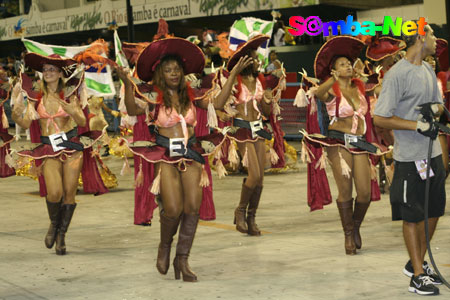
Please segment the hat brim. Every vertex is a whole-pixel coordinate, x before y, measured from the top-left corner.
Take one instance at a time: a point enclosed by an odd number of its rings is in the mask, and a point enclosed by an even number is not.
[[[140,79],[147,82],[152,80],[155,68],[163,57],[169,55],[176,55],[183,61],[183,70],[185,75],[193,73],[200,73],[203,71],[205,64],[205,58],[201,49],[193,43],[181,38],[172,37],[151,42],[140,54],[137,60],[136,65],[137,73]]]
[[[68,58],[54,58],[46,56],[41,55],[36,53],[27,53],[24,58],[25,65],[37,71],[42,72],[43,66],[45,64],[52,65],[56,66],[61,69],[64,77],[70,77],[76,69],[77,63],[75,60]]]
[[[368,46],[366,50],[366,57],[374,61],[379,61],[389,56],[391,56],[406,48],[406,44],[401,40],[390,37],[382,37],[378,39],[378,43],[373,43]]]
[[[448,42],[444,39],[438,38],[436,41],[436,56],[439,62],[439,67],[441,71],[447,71],[449,68],[448,46]]]
[[[315,77],[319,79],[323,80],[330,76],[331,68],[331,63],[335,57],[343,56],[348,58],[354,61],[360,54],[365,44],[359,39],[354,37],[346,36],[336,36],[325,43],[319,50],[316,55],[314,63],[314,67]]]
[[[230,58],[227,65],[227,70],[230,71],[232,70],[242,56],[246,54],[248,50],[255,50],[259,48],[263,43],[270,39],[270,37],[266,35],[258,35],[248,41],[236,50]]]

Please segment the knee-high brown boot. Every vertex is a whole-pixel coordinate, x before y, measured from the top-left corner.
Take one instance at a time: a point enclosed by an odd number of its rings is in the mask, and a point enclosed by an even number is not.
[[[235,210],[235,215],[234,224],[236,224],[236,230],[243,233],[248,233],[248,229],[246,221],[246,211],[253,193],[254,189],[249,188],[245,184],[246,179],[244,178],[242,186],[241,195],[240,201],[238,206]]]
[[[180,217],[176,218],[172,218],[166,217],[162,212],[160,215],[161,232],[160,230],[160,242],[159,246],[156,266],[158,270],[162,274],[167,274],[170,263],[170,254],[173,237],[176,233],[179,225]]]
[[[370,201],[368,202],[361,202],[355,201],[355,206],[353,214],[354,228],[354,238],[356,249],[361,249],[362,243],[360,232],[360,228],[361,224],[370,205]]]
[[[347,255],[352,255],[356,254],[356,249],[354,239],[353,231],[354,227],[353,220],[353,199],[343,202],[338,202],[337,200],[337,205],[339,212],[345,236],[345,251]]]
[[[56,241],[55,250],[57,255],[66,255],[65,235],[67,231],[71,221],[75,208],[77,204],[64,204],[62,205],[61,206],[61,220],[59,229],[56,237]]]
[[[247,216],[248,234],[250,235],[257,236],[261,235],[261,233],[255,222],[255,219],[256,211],[258,207],[263,187],[264,186],[256,186],[254,189],[249,205],[247,212]]]
[[[48,212],[50,220],[50,225],[47,233],[45,237],[45,244],[47,248],[51,249],[53,246],[55,242],[57,231],[60,223],[61,215],[61,202],[52,202],[46,201],[47,207]]]
[[[199,215],[183,214],[180,228],[176,250],[176,256],[173,262],[173,264],[175,275],[175,279],[180,279],[180,271],[183,276],[183,281],[193,282],[197,281],[197,277],[195,273],[190,269],[188,262],[188,257],[192,246],[198,223]]]

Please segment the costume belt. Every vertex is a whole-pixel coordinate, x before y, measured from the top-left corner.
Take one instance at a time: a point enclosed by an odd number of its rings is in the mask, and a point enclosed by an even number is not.
[[[205,160],[201,154],[191,148],[191,146],[197,142],[195,135],[194,135],[189,138],[187,148],[184,144],[184,138],[169,138],[161,135],[156,131],[154,127],[149,126],[150,133],[156,135],[156,144],[170,150],[169,151],[170,157],[182,156],[183,157],[194,160],[202,164],[205,164]]]
[[[245,120],[233,118],[233,126],[249,129],[252,133],[252,137],[255,138],[259,136],[268,140],[272,140],[272,136],[270,133],[263,129],[263,122],[261,119],[254,121],[250,122]]]
[[[41,136],[40,139],[43,144],[53,145],[52,146],[54,151],[62,150],[66,148],[78,151],[82,151],[84,150],[84,146],[82,144],[70,141],[70,140],[78,135],[77,130],[76,128],[73,129],[69,131],[70,132],[64,133],[65,132],[53,134],[49,136]]]
[[[377,153],[378,148],[370,143],[366,141],[364,137],[343,133],[339,131],[332,130],[328,130],[328,137],[330,138],[337,139],[344,142],[346,146],[346,147],[353,146],[362,150],[372,153]]]

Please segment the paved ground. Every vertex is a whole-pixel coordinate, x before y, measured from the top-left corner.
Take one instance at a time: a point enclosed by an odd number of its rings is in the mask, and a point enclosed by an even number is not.
[[[401,273],[407,258],[402,239],[400,222],[390,222],[390,209],[388,195],[372,205],[363,224],[363,249],[354,257],[344,255],[343,234],[336,207],[334,203],[323,210],[310,213],[306,203],[306,168],[301,164],[298,171],[267,176],[257,219],[259,226],[266,232],[260,237],[249,237],[235,231],[232,225],[233,213],[238,200],[243,175],[234,175],[220,180],[214,176],[214,192],[217,220],[200,223],[190,259],[191,268],[198,274],[199,283],[187,283],[174,280],[172,266],[166,276],[159,275],[155,267],[159,233],[157,212],[152,227],[133,226],[133,199],[132,176],[119,177],[119,187],[108,194],[97,197],[81,194],[77,196],[78,205],[67,236],[68,255],[60,257],[45,247],[43,241],[49,222],[43,198],[39,197],[36,182],[24,177],[12,177],[0,180],[0,299],[215,299],[411,299],[421,297],[408,293],[409,279]],[[441,220],[432,245],[436,261],[443,274],[450,280],[450,217],[448,212]],[[115,157],[104,161],[117,175],[123,163]],[[442,286],[440,299],[449,299],[450,291]],[[336,196],[336,187],[330,176],[331,192]]]

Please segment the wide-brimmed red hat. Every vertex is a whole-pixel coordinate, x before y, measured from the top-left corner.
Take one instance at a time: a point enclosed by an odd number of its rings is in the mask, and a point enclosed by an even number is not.
[[[43,66],[44,64],[53,65],[58,67],[62,70],[64,78],[70,77],[76,69],[77,65],[76,61],[70,58],[63,58],[57,54],[53,54],[49,56],[45,56],[35,53],[27,53],[24,58],[25,65],[37,71],[42,72]]]
[[[168,55],[174,55],[179,56],[183,64],[184,75],[195,73],[200,73],[203,71],[205,64],[204,54],[200,48],[194,44],[182,38],[172,37],[151,42],[139,55],[136,65],[137,73],[140,79],[147,82],[151,80],[155,71],[156,67],[160,62],[162,58]]]
[[[246,42],[239,45],[237,49],[230,58],[228,62],[227,67],[228,71],[231,71],[235,65],[236,65],[240,58],[248,52],[248,50],[255,50],[259,48],[263,43],[270,39],[270,37],[266,35],[257,35],[250,39]]]
[[[436,41],[436,50],[435,55],[439,62],[439,67],[441,71],[447,71],[449,68],[449,63],[448,46],[448,42],[444,39],[438,38]]]
[[[314,63],[314,67],[315,77],[319,79],[324,80],[330,76],[332,66],[331,65],[333,61],[336,57],[342,56],[346,57],[350,59],[352,63],[360,54],[365,44],[359,39],[354,37],[348,36],[337,36],[327,41],[319,50],[316,55]]]
[[[389,56],[394,55],[399,51],[405,49],[406,45],[404,41],[390,37],[381,37],[373,40],[368,46],[366,50],[366,57],[374,61],[379,61]]]

